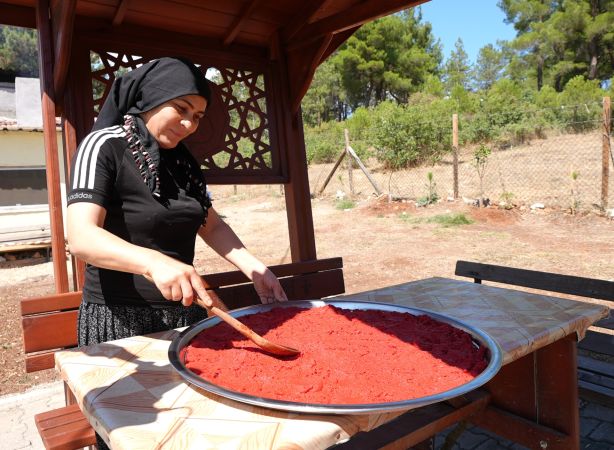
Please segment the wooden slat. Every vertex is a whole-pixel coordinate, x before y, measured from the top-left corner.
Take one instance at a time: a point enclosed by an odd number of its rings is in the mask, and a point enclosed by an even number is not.
[[[594,402],[599,403],[610,408],[614,408],[614,390],[600,385],[591,383],[580,379],[579,383],[579,395],[588,400]]]
[[[483,412],[469,419],[469,421],[479,426],[487,429],[505,438],[532,449],[547,448],[549,450],[567,450],[575,448],[570,437],[553,429],[528,420],[505,411],[493,406],[488,406]],[[540,444],[545,442],[545,447]]]
[[[84,416],[77,404],[73,404],[67,406],[37,414],[34,416],[37,429],[41,432],[43,432],[61,425],[78,422],[83,420]]]
[[[318,299],[327,296],[342,294],[345,290],[343,279],[343,274],[341,269],[294,276],[280,279],[280,282],[290,300],[299,300]],[[247,284],[216,289],[213,291],[230,309],[234,309],[261,303],[252,283]]]
[[[25,368],[27,373],[30,373],[42,370],[51,369],[55,368],[55,351],[51,351],[42,353],[26,355],[25,362]]]
[[[469,403],[457,408],[442,402],[430,405],[410,411],[385,424],[367,433],[358,433],[345,443],[334,446],[334,450],[358,449],[362,450],[371,449],[385,449],[393,444],[395,448],[406,448],[411,447],[419,443],[459,421],[467,418],[484,409],[490,398],[487,392],[479,390],[466,395]]]
[[[614,313],[613,313],[608,317],[600,320],[594,323],[593,326],[607,329],[614,330]]]
[[[614,378],[614,362],[609,362],[596,360],[585,356],[579,355],[578,358],[578,367],[586,371],[590,371],[599,374],[601,374],[612,377]]]
[[[74,310],[34,316],[27,316],[22,318],[22,322],[24,349],[26,353],[51,349],[55,348],[72,347],[76,346],[77,340],[77,311]]]
[[[607,334],[594,331],[588,330],[584,339],[578,342],[578,348],[589,351],[605,354],[610,356],[614,356],[614,335]]]
[[[79,291],[40,297],[22,299],[20,303],[22,316],[41,313],[74,309],[79,307],[81,300],[81,292]]]
[[[614,282],[609,281],[544,272],[486,264],[464,261],[457,261],[455,274],[459,276],[471,277],[476,279],[509,284],[548,291],[606,300],[614,300]]]
[[[578,371],[579,380],[601,386],[610,389],[614,393],[614,372],[612,372],[608,375],[604,374],[600,374],[579,368]],[[614,366],[611,366],[611,369],[614,369]]]
[[[35,422],[45,448],[57,450],[71,450],[92,445],[96,443],[95,432],[76,404],[54,410],[42,413],[35,416]]]
[[[278,277],[283,277],[335,269],[343,268],[342,258],[333,258],[305,261],[293,263],[269,266],[269,269]],[[220,287],[249,282],[250,281],[241,271],[231,271],[219,273],[202,275],[206,288],[213,289]]]

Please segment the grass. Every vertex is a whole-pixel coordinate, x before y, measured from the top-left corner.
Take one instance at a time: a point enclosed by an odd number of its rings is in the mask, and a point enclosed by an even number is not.
[[[403,212],[398,215],[399,219],[406,223],[411,224],[422,223],[420,222],[424,221],[419,218],[414,217],[410,215],[405,212]]]
[[[444,227],[467,225],[474,223],[474,221],[462,213],[450,214],[452,213],[438,215],[427,218],[420,218],[414,217],[404,212],[398,215],[397,217],[404,222],[409,224],[426,223],[436,223]]]
[[[339,199],[341,200],[337,200],[335,205],[336,209],[343,210],[348,210],[354,208],[356,205],[354,201],[347,199]]]
[[[427,219],[427,223],[436,223],[442,226],[447,227],[455,226],[468,225],[474,223],[474,221],[466,216],[462,213],[458,213],[454,214],[442,214],[431,217]]]

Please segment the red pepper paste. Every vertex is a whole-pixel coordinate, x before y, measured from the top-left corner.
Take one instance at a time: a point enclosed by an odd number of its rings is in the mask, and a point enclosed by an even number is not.
[[[301,308],[279,308],[266,312],[240,317],[241,321],[271,341],[300,349],[300,355],[286,358],[275,357],[265,352],[224,323],[208,328],[195,337],[184,350],[184,358],[187,368],[211,383],[229,390],[263,398],[313,404],[363,404],[402,401],[440,393],[467,383],[483,371],[487,364],[484,347],[477,348],[468,333],[427,316],[375,310],[351,310],[327,306],[309,309]]]

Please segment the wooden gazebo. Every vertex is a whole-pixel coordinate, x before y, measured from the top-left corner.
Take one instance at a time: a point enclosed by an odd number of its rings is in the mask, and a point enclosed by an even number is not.
[[[201,66],[216,83],[214,104],[218,114],[208,114],[202,129],[190,144],[211,184],[284,184],[292,262],[302,266],[307,275],[314,273],[312,261],[317,260],[300,105],[317,67],[364,23],[418,4],[427,0],[35,0],[0,0],[0,23],[38,29],[44,136],[56,295],[49,298],[22,300],[25,353],[36,353],[27,359],[28,372],[53,367],[53,351],[76,345],[76,312],[80,299],[78,291],[82,284],[82,268],[76,263],[74,286],[70,286],[66,261],[60,183],[61,170],[69,180],[68,167],[60,167],[60,150],[68,162],[89,130],[116,74],[162,56],[185,56]],[[579,447],[575,338],[568,336],[546,349],[531,353],[507,365],[488,388],[489,392],[477,391],[464,398],[453,399],[450,405],[435,404],[414,416],[406,413],[388,427],[378,426],[370,438],[417,443],[467,417],[487,429],[536,448],[570,449]],[[56,427],[38,428],[49,435],[69,418],[71,431],[82,424],[89,440],[76,442],[86,446],[93,441],[93,429],[74,405],[49,412],[46,416]],[[63,149],[58,149],[55,137],[56,117],[62,117]],[[217,277],[217,286],[237,284],[235,276]],[[382,445],[366,446],[348,441],[346,448],[375,448]],[[67,411],[81,416],[74,421]]]
[[[62,256],[65,248],[60,189],[60,171],[69,169],[59,166],[58,148],[55,139],[55,116],[62,117],[64,161],[70,161],[80,141],[90,130],[98,108],[118,71],[125,71],[160,56],[186,56],[204,68],[214,70],[217,94],[228,114],[212,114],[203,132],[190,145],[199,156],[211,184],[244,184],[275,183],[284,184],[292,262],[316,260],[316,253],[300,107],[301,100],[309,86],[316,68],[364,23],[418,4],[425,0],[179,0],[2,0],[0,4],[0,21],[5,24],[38,29],[45,151],[53,253]],[[66,261],[57,256],[54,260],[55,287],[58,293],[70,291]],[[75,290],[82,286],[78,275]]]

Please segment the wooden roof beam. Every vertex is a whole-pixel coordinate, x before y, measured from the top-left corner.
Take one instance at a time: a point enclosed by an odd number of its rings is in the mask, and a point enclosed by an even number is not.
[[[248,4],[246,5],[241,13],[236,17],[227,34],[223,42],[226,47],[231,44],[241,30],[245,23],[251,16],[254,10],[258,7],[262,0],[253,0]]]
[[[360,26],[367,22],[426,2],[428,0],[371,0],[358,4],[348,10],[329,16],[305,26],[296,34],[286,42],[286,48],[291,49],[297,48],[310,43],[330,33],[338,33],[354,27]]]
[[[298,108],[312,81],[318,66],[323,62],[358,29],[361,25],[356,26],[345,30],[334,35],[330,34],[325,37],[318,47],[317,51],[313,54],[312,59],[308,64],[302,64],[309,68],[303,72],[302,77],[298,77],[292,86],[291,101],[292,113],[298,112]],[[294,52],[297,54],[306,53],[301,50]],[[290,61],[294,58],[289,57]]]
[[[310,0],[312,1],[307,1],[297,14],[282,28],[281,35],[282,41],[287,41],[293,37],[297,33],[307,24],[311,22],[316,13],[327,4],[331,0]]]
[[[54,44],[54,68],[53,75],[56,101],[61,103],[66,83],[70,58],[74,22],[76,7],[76,0],[66,0],[58,3],[60,5],[51,12]]]
[[[298,112],[301,101],[309,87],[316,70],[333,39],[333,34],[329,33],[316,41],[312,41],[311,45],[288,53],[287,58],[289,70],[293,75],[290,81],[290,104],[292,113]]]
[[[128,0],[120,0],[116,8],[113,18],[112,22],[112,26],[119,26],[123,22],[127,9],[128,4]]]
[[[0,23],[12,26],[16,26],[28,28],[36,28],[36,23],[35,8],[24,6],[13,5],[2,2],[0,4],[0,16],[1,18]]]

